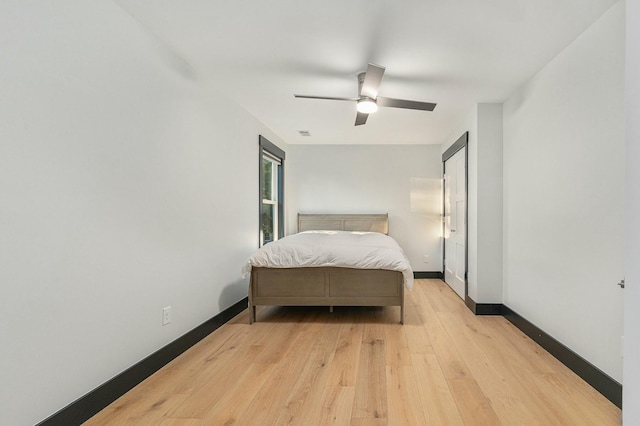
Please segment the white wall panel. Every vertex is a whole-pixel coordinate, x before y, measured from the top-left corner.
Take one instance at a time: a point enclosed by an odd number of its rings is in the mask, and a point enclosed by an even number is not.
[[[624,5],[620,3],[614,6],[504,103],[504,303],[618,381],[622,378],[621,349],[623,292],[615,285],[623,277],[624,213]]]
[[[415,271],[441,271],[441,223],[440,214],[442,202],[441,193],[441,166],[440,145],[371,145],[367,146],[347,145],[290,145],[289,192],[292,202],[289,206],[288,234],[296,232],[296,216],[298,212],[307,213],[389,213],[390,235],[396,239],[403,248]],[[424,263],[424,254],[429,256],[429,263]]]
[[[640,385],[640,320],[640,261],[640,190],[640,166],[640,96],[640,82],[637,77],[640,73],[640,1],[626,1],[626,8],[626,158],[626,247],[625,270],[626,281],[624,309],[624,334],[623,419],[623,424],[628,425],[640,424]]]
[[[188,64],[164,47],[112,2],[1,2],[0,7],[0,142],[0,271],[2,320],[0,324],[0,424],[34,424],[246,296],[247,282],[239,277],[242,263],[258,245],[258,134],[263,132],[275,143],[283,144],[240,107],[206,90]],[[173,323],[161,326],[162,308],[171,304]]]

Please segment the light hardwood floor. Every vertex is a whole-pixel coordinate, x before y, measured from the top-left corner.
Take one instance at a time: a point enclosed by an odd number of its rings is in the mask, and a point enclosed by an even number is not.
[[[336,307],[332,314],[325,308],[263,308],[258,311],[258,322],[250,326],[246,310],[89,420],[87,425],[285,425],[616,425],[620,424],[621,411],[502,317],[474,316],[441,280],[416,280],[414,290],[405,294],[405,326],[398,324],[399,308],[356,308]]]

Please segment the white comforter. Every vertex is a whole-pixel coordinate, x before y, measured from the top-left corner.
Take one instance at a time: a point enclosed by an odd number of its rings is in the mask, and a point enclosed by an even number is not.
[[[243,268],[244,278],[250,273],[252,266],[260,267],[279,268],[306,267],[343,267],[363,269],[381,269],[398,271],[402,272],[405,286],[411,291],[413,284],[413,273],[406,255],[394,239],[384,234],[373,232],[318,231],[308,231],[292,235],[266,245],[261,248],[249,258]]]

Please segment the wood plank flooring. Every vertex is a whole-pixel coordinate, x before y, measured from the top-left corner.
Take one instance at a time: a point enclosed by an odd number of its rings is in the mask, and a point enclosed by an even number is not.
[[[621,411],[503,318],[491,316],[474,316],[441,280],[416,280],[414,290],[405,295],[405,326],[398,325],[399,307],[359,308],[336,307],[331,314],[327,308],[290,308],[270,307],[258,309],[258,323],[248,325],[248,310],[242,313],[96,415],[85,424],[96,425],[451,425],[620,425]]]

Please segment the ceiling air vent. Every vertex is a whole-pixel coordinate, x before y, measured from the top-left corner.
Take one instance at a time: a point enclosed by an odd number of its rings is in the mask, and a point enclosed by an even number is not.
[[[310,136],[310,132],[307,130],[299,130],[299,134],[302,136]]]

